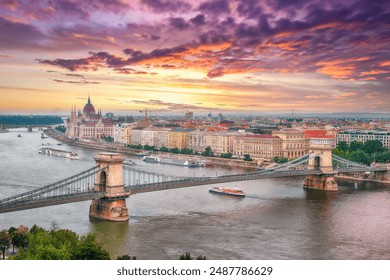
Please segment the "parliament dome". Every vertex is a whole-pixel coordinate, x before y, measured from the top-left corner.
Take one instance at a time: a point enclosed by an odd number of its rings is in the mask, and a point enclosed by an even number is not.
[[[90,97],[88,97],[88,103],[84,106],[83,110],[83,114],[90,115],[95,114],[95,109],[91,102],[90,101]]]

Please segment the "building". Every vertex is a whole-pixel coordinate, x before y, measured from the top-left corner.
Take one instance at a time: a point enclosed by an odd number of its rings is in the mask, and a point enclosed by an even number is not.
[[[171,149],[174,148],[182,149],[188,147],[188,133],[193,130],[191,130],[182,128],[175,128],[168,132],[168,144],[167,148]]]
[[[188,148],[198,152],[203,152],[206,146],[205,144],[206,132],[203,130],[196,130],[188,133]]]
[[[248,134],[246,135],[238,136],[234,138],[233,143],[233,154],[236,156],[242,156],[248,153],[251,157],[256,158],[272,159],[275,157],[283,157],[282,143],[282,139],[280,137],[267,134]]]
[[[226,153],[232,153],[233,155],[233,141],[235,137],[242,135],[242,133],[238,132],[226,132],[222,131],[224,132],[206,132],[205,137],[204,143],[205,147],[211,147],[211,148],[215,155],[218,155]]]
[[[368,130],[345,130],[347,131],[342,131],[337,134],[336,137],[336,144],[341,143],[339,142],[345,141],[348,145],[353,141],[361,142],[364,143],[369,140],[376,140],[380,141],[383,145],[385,147],[390,148],[390,131]]]
[[[272,132],[272,136],[276,136],[282,139],[282,157],[289,158],[287,159],[292,159],[300,157],[304,155],[308,152],[303,130],[291,128],[287,128]]]
[[[114,138],[114,125],[109,118],[103,118],[100,110],[97,114],[94,107],[91,101],[89,96],[88,101],[85,105],[82,112],[77,112],[76,107],[72,107],[71,112],[71,116],[65,122],[66,129],[65,136],[72,139],[77,139],[81,140],[88,139],[98,139],[106,137],[110,137]]]

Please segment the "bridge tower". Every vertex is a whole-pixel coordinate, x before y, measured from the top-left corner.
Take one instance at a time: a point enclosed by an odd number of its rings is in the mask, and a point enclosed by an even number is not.
[[[309,149],[310,159],[308,163],[308,170],[319,170],[323,173],[319,175],[310,175],[305,179],[304,186],[305,188],[321,190],[328,191],[338,191],[338,186],[335,180],[334,176],[337,172],[333,170],[332,158],[332,154],[333,144],[334,139],[322,138],[318,139],[311,139]]]
[[[104,198],[93,199],[91,204],[89,213],[90,217],[112,221],[127,221],[129,218],[128,209],[126,206],[126,199],[131,193],[124,190],[122,164],[124,159],[122,154],[114,153],[107,153],[103,152],[97,154],[94,158],[99,168],[107,168],[96,174],[96,178],[95,182],[94,191],[104,193]]]

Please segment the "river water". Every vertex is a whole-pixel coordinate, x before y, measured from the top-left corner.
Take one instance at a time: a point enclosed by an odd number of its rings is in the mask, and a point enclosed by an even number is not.
[[[48,229],[54,224],[60,228],[68,228],[80,234],[95,233],[98,240],[113,258],[118,255],[126,254],[135,256],[139,259],[176,259],[185,252],[189,252],[193,255],[204,255],[209,259],[390,259],[390,188],[381,184],[365,183],[339,183],[339,191],[330,193],[302,189],[303,177],[259,180],[235,183],[247,193],[247,198],[237,198],[212,194],[207,191],[210,186],[202,186],[132,195],[126,200],[131,217],[129,223],[118,223],[102,221],[90,221],[88,214],[90,202],[82,202],[15,212],[0,214],[0,230],[23,224],[30,227],[35,224]],[[28,132],[24,129],[15,129],[8,133],[0,134],[0,199],[24,192],[82,171],[94,165],[93,157],[98,151],[84,148],[56,145],[57,141],[50,139],[41,139],[39,131]],[[242,169],[217,167],[189,169],[185,167],[144,163],[139,158],[133,157],[139,167],[166,173],[193,176],[211,176],[242,172]],[[72,160],[38,154],[38,149],[42,147],[42,143],[57,148],[75,151],[81,156],[81,160]]]

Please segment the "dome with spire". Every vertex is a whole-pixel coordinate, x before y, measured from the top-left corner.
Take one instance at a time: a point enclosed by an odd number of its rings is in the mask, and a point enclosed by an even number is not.
[[[96,114],[95,113],[95,109],[91,102],[90,101],[90,96],[88,96],[88,103],[84,106],[83,110],[83,114],[90,115]]]

